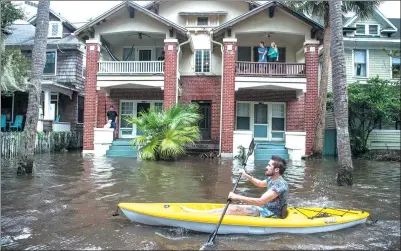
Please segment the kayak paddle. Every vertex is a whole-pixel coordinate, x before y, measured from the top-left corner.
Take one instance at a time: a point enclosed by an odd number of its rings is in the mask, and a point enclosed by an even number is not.
[[[206,245],[212,245],[222,221],[223,218],[227,210],[230,203],[231,203],[231,199],[228,199],[225,207],[216,229],[209,237],[208,241],[207,241]],[[245,169],[247,162],[247,161],[250,155],[252,155],[253,152],[255,147],[254,140],[253,138],[250,144],[246,159],[243,163],[242,165]],[[241,174],[236,182],[232,191],[234,193],[240,180],[242,176],[242,174]]]

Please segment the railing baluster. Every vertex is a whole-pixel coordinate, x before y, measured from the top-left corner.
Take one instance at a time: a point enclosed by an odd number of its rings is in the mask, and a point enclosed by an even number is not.
[[[236,64],[236,75],[240,75],[247,76],[245,75],[268,76],[276,76],[299,77],[306,77],[305,68],[306,68],[305,64],[301,63],[283,63],[275,62],[276,63],[269,62],[265,63],[257,62],[247,62],[238,61]]]

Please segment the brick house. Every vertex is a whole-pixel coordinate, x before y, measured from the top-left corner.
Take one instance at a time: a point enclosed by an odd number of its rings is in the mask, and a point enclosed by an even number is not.
[[[74,25],[51,9],[49,15],[49,30],[47,43],[46,62],[43,75],[42,86],[42,101],[39,112],[38,131],[83,131],[83,126],[85,63],[85,44],[78,40],[72,33],[77,29]],[[6,34],[5,41],[6,49],[20,49],[23,54],[30,60],[35,36],[36,16],[32,16],[26,24],[15,24],[11,25],[9,34]],[[28,93],[17,91],[9,95],[2,95],[2,106],[1,111],[6,117],[9,125],[15,121],[18,115],[22,115],[25,123],[25,116],[27,111],[28,97]],[[37,7],[36,4],[30,3],[33,7]]]
[[[301,14],[296,13],[276,1],[260,5],[249,1],[239,2],[216,1],[212,5],[207,1],[157,1],[144,6],[128,1],[124,1],[75,31],[76,37],[86,43],[86,64],[84,144],[84,153],[97,152],[95,132],[106,124],[106,111],[112,104],[120,115],[117,124],[118,138],[133,138],[138,134],[135,126],[127,124],[121,117],[125,115],[136,115],[139,111],[153,106],[166,108],[178,102],[183,103],[197,102],[201,106],[204,118],[200,126],[202,140],[216,144],[222,156],[232,157],[240,144],[247,147],[249,143],[241,141],[245,137],[253,137],[259,142],[279,142],[284,144],[290,159],[300,159],[302,155],[309,154],[314,133],[314,124],[318,91],[319,49],[322,37],[322,26]],[[271,42],[276,42],[280,54],[278,62],[261,64],[257,62],[260,40],[269,48]],[[159,57],[164,50],[165,56],[164,62]]]

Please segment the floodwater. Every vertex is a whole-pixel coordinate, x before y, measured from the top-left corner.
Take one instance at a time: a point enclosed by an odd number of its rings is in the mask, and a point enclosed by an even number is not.
[[[23,249],[122,250],[198,250],[208,240],[209,234],[193,232],[177,228],[148,226],[131,222],[121,213],[116,217],[112,216],[119,202],[209,202],[224,203],[238,176],[238,166],[234,165],[232,160],[208,159],[189,157],[177,162],[141,162],[128,158],[82,157],[80,153],[65,153],[36,155],[34,174],[27,176],[17,176],[14,164],[2,162],[1,176],[1,246],[2,250]],[[400,249],[400,163],[364,161],[355,161],[354,187],[338,187],[335,182],[335,161],[327,159],[320,161],[289,163],[285,177],[288,181],[290,190],[289,199],[290,206],[324,206],[329,207],[362,209],[371,213],[373,217],[379,219],[376,224],[364,224],[338,231],[306,235],[294,234],[274,234],[266,236],[228,235],[219,235],[215,240],[214,250],[278,250],[301,249],[313,250],[318,249]],[[236,190],[245,195],[258,196],[265,190],[254,186],[243,178]],[[250,163],[247,169],[254,176],[263,178],[265,163]]]

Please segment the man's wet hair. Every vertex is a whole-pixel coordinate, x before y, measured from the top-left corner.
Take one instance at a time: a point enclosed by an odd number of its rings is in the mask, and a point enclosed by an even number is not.
[[[278,156],[274,155],[270,159],[274,161],[273,166],[275,168],[279,168],[279,172],[281,176],[284,172],[286,168],[286,161],[282,158]]]
[[[264,42],[263,41],[259,42],[264,45]]]

